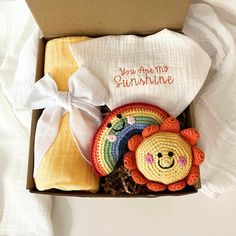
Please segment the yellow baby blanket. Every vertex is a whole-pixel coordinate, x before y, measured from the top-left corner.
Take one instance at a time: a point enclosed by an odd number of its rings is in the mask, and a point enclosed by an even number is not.
[[[69,115],[67,112],[61,119],[58,134],[54,141],[43,158],[35,173],[35,179],[36,187],[40,190],[44,190],[54,188],[64,190],[81,190],[95,192],[99,189],[99,178],[94,175],[92,168],[83,158],[77,147],[69,127]],[[76,43],[87,40],[87,37],[68,37],[66,38],[54,39],[49,41],[46,45],[45,56],[45,73],[50,73],[57,85],[59,91],[68,91],[68,78],[79,68],[71,53],[69,47],[70,43]]]

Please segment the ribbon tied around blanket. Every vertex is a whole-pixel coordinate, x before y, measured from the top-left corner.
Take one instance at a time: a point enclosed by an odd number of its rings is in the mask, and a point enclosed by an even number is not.
[[[101,113],[98,107],[106,104],[109,97],[107,90],[99,80],[88,70],[84,67],[81,67],[68,79],[69,91],[58,91],[57,85],[51,76],[47,74],[41,79],[35,83],[28,100],[27,106],[33,109],[44,109],[41,116],[38,120],[35,137],[35,148],[34,152],[35,158],[34,174],[44,156],[54,141],[58,133],[61,118],[66,112],[70,112],[69,123],[70,129],[78,148],[85,159],[90,163],[90,154],[92,141],[93,137],[101,122]]]

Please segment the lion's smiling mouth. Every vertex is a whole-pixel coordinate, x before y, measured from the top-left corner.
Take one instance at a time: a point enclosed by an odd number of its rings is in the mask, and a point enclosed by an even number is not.
[[[170,166],[165,167],[161,165],[160,160],[159,158],[158,163],[159,167],[163,169],[168,169],[173,167],[175,163],[174,158]]]

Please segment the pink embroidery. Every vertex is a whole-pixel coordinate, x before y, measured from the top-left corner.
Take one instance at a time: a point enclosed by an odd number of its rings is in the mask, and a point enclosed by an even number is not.
[[[123,87],[126,88],[137,86],[154,85],[165,84],[169,85],[173,83],[174,83],[174,78],[170,75],[167,74],[169,67],[166,65],[156,65],[155,67],[151,67],[141,66],[138,68],[130,68],[122,67],[124,68],[119,68],[119,73],[114,76],[113,79],[115,83],[117,88]]]
[[[137,71],[135,69],[131,69],[121,68],[119,69],[120,73],[121,76],[128,75],[132,75],[136,74]]]
[[[145,158],[145,159],[148,164],[152,164],[154,161],[154,160],[152,155],[148,153]]]
[[[141,73],[139,74],[144,73],[145,74],[154,73],[154,69],[152,68],[146,68],[143,66],[142,66],[138,69],[138,73]]]
[[[155,68],[156,72],[158,73],[162,73],[167,72],[169,68],[167,67],[169,66],[163,65],[164,66],[157,65]]]
[[[119,75],[116,75],[114,78],[115,83],[117,88],[124,87],[142,86],[146,85],[150,85],[167,84],[171,84],[174,82],[174,78],[173,78],[170,76],[153,76],[151,77],[146,75],[145,77],[136,78],[126,79],[128,78],[123,78]]]
[[[107,138],[109,142],[115,142],[117,138],[115,135],[108,135]]]
[[[122,77],[120,75],[116,75],[114,78],[114,80],[116,83],[116,87],[119,88],[120,86],[121,84],[122,86]]]
[[[179,166],[185,166],[187,162],[186,158],[184,156],[180,156],[178,162]]]
[[[128,124],[132,125],[135,124],[135,118],[132,116],[128,116],[127,119]]]
[[[169,67],[166,65],[159,65],[159,64],[154,67],[149,67],[141,66],[137,69],[131,68],[122,67],[124,68],[119,68],[120,75],[122,76],[129,75],[133,75],[138,73],[141,74],[145,74],[160,73],[164,73],[168,71]]]

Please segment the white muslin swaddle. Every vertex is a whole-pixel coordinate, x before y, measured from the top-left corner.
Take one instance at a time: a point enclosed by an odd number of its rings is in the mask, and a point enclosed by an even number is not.
[[[192,101],[204,83],[210,67],[211,61],[207,53],[196,43],[185,35],[165,29],[155,34],[144,37],[140,37],[132,35],[107,36],[69,45],[74,57],[79,65],[83,65],[96,75],[106,87],[111,95],[107,105],[111,110],[126,103],[139,102],[144,102],[159,106],[167,111],[173,116],[178,116]]]

